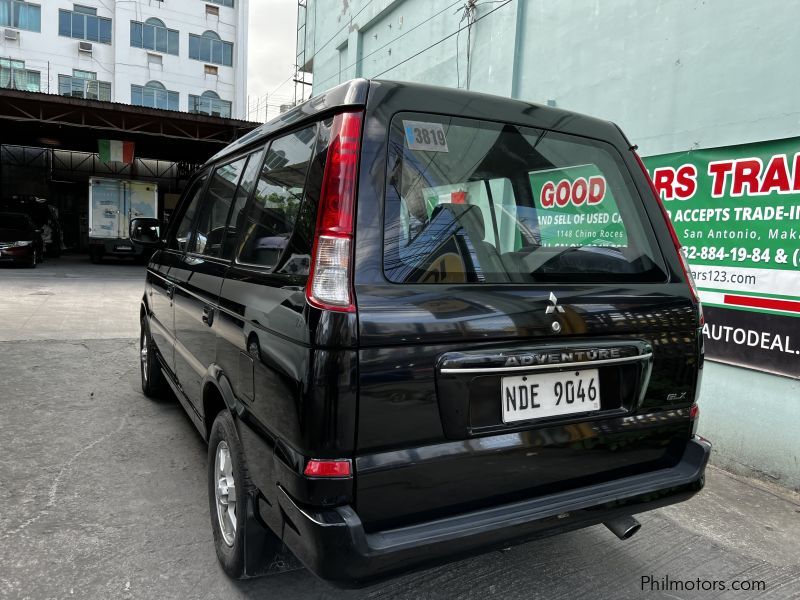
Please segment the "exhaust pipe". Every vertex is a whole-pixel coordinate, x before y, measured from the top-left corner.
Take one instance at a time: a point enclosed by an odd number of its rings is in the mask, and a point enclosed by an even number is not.
[[[604,525],[621,540],[625,540],[630,538],[641,529],[641,524],[633,516],[623,516],[604,522]]]

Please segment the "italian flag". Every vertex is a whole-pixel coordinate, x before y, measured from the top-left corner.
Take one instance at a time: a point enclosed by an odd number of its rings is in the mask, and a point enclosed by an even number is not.
[[[134,162],[134,150],[135,144],[132,142],[113,140],[101,140],[99,142],[99,153],[100,159],[106,162],[120,162],[130,164]]]

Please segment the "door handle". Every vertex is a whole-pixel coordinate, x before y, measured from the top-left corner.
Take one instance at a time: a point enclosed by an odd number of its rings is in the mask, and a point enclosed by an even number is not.
[[[214,309],[208,306],[204,306],[203,309],[202,321],[210,327],[213,323],[214,317]]]

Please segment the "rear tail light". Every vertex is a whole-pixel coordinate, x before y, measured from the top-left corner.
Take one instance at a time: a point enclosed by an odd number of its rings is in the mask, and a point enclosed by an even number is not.
[[[689,416],[691,423],[691,431],[692,435],[695,435],[698,429],[700,412],[698,404],[693,404],[690,408],[689,412]]]
[[[340,460],[320,460],[312,459],[308,461],[304,470],[304,475],[308,477],[326,477],[330,478],[343,477],[348,477],[352,475],[351,466],[351,461],[346,459]]]
[[[319,308],[342,312],[351,312],[355,310],[352,289],[352,254],[355,201],[362,121],[362,111],[337,114],[333,120],[319,204],[316,232],[312,253],[311,276],[306,288],[306,296],[309,303]]]
[[[704,325],[704,316],[695,281],[692,275],[690,267],[687,259],[672,223],[661,199],[643,162],[638,154],[634,151],[633,153],[647,181],[651,191],[657,202],[669,231],[675,248],[679,256],[680,264],[689,287],[692,296],[697,305],[700,325]]]

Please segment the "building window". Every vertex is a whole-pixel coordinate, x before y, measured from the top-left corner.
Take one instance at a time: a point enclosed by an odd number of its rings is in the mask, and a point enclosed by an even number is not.
[[[189,34],[189,57],[196,60],[226,66],[232,66],[233,58],[233,43],[222,41],[218,35],[212,31],[207,31],[200,36],[193,34]]]
[[[228,7],[234,7],[234,0],[206,0],[209,2],[223,6]]]
[[[189,112],[197,114],[203,114],[227,118],[231,118],[231,102],[219,99],[219,95],[212,91],[206,91],[201,96],[189,95]]]
[[[179,30],[168,29],[162,21],[156,18],[149,18],[144,23],[136,21],[131,21],[131,27],[130,31],[131,41],[131,46],[179,56]]]
[[[19,0],[0,0],[0,26],[13,28],[37,32],[41,32],[41,7],[37,4],[32,4]]]
[[[150,81],[145,86],[131,85],[131,104],[137,106],[141,106],[161,109],[179,111],[179,93],[167,90],[164,85],[157,81]]]
[[[112,22],[110,18],[99,17],[95,14],[97,9],[75,5],[72,11],[59,9],[59,35],[76,39],[91,41],[107,44],[112,42]]]
[[[24,61],[0,58],[0,88],[12,89],[35,92],[40,92],[40,71],[25,70]]]
[[[96,100],[107,101],[111,101],[111,82],[97,81],[97,73],[85,71],[75,69],[72,76],[64,75],[59,75],[59,95]]]

